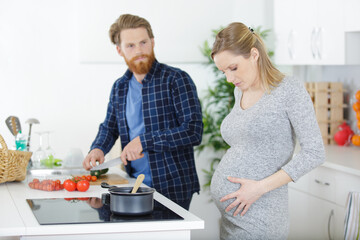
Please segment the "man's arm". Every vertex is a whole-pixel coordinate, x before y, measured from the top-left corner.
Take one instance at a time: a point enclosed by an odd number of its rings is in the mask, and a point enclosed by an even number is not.
[[[139,136],[144,151],[154,151],[156,152],[169,151],[197,145],[201,143],[203,128],[201,106],[197,94],[195,85],[189,75],[184,72],[180,72],[176,74],[174,83],[170,93],[173,100],[173,105],[176,111],[176,116],[177,120],[181,124],[177,127],[161,131],[146,132]]]

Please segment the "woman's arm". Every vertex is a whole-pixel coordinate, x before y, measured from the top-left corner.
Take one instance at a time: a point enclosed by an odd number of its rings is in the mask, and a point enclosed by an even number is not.
[[[236,207],[237,207],[233,215],[234,217],[241,212],[241,216],[243,216],[254,202],[260,198],[264,194],[270,191],[280,187],[292,181],[289,175],[283,170],[279,170],[279,171],[270,176],[259,181],[241,178],[232,177],[228,177],[229,182],[238,183],[242,186],[235,192],[229,194],[223,197],[220,201],[223,202],[233,198],[236,199],[224,210],[227,212]]]

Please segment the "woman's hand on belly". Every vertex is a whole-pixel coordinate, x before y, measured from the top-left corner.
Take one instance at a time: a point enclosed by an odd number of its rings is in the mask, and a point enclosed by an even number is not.
[[[233,215],[233,216],[237,216],[241,211],[241,216],[244,216],[252,204],[262,196],[266,192],[263,187],[261,182],[253,180],[241,178],[231,177],[227,177],[228,180],[233,183],[238,183],[242,186],[238,190],[227,195],[220,199],[220,202],[224,202],[231,199],[235,199],[231,204],[226,207],[225,211],[228,212],[233,208],[237,207]]]

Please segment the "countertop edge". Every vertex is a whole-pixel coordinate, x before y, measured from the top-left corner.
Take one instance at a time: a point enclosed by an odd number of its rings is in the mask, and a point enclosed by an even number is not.
[[[6,201],[10,201],[13,206],[8,212],[16,213],[13,221],[18,223],[16,229],[9,224],[4,227],[0,225],[0,236],[51,235],[77,234],[112,233],[116,233],[158,231],[172,231],[200,229],[204,229],[205,224],[203,220],[178,205],[156,191],[153,198],[155,199],[184,218],[184,220],[163,221],[141,222],[104,223],[84,224],[43,225],[39,224],[24,199],[30,198],[77,197],[92,197],[97,196],[103,192],[107,192],[107,189],[104,189],[99,186],[91,186],[87,192],[70,192],[64,191],[60,192],[49,192],[36,190],[28,188],[26,180],[22,182],[13,182],[5,183],[2,187],[0,184],[0,191],[8,192]],[[133,185],[135,179],[129,178],[129,184],[124,184],[124,186],[129,185]],[[118,172],[120,169],[111,170]],[[124,173],[119,172],[122,177]],[[7,206],[0,207],[0,210]]]

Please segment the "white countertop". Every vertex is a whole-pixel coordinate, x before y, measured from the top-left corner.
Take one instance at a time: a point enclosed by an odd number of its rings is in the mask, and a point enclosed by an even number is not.
[[[326,156],[326,160],[323,166],[329,168],[358,176],[360,176],[360,147],[352,146],[325,145]]]
[[[20,182],[9,182],[4,184],[0,184],[0,212],[2,216],[0,219],[0,236],[47,235],[78,234],[111,233],[133,232],[152,231],[178,231],[204,228],[204,221],[184,209],[157,192],[154,193],[154,199],[169,208],[185,219],[183,220],[161,221],[139,222],[101,223],[87,224],[46,225],[40,225],[33,214],[25,199],[48,198],[63,198],[86,197],[101,197],[102,193],[108,192],[108,190],[102,188],[98,185],[91,185],[88,191],[84,192],[69,192],[65,190],[55,191],[50,192],[32,189],[27,186],[27,180]],[[129,179],[129,184],[125,184],[120,186],[133,186],[134,179]]]

